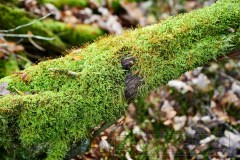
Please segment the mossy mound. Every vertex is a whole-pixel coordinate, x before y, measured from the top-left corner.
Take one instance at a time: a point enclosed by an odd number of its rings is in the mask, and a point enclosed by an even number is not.
[[[49,159],[61,159],[70,148],[72,143],[89,137],[93,128],[104,122],[108,122],[124,114],[126,107],[126,102],[124,93],[125,85],[125,77],[129,72],[142,78],[144,82],[140,89],[139,95],[143,96],[150,90],[166,83],[170,80],[176,78],[183,73],[229,52],[240,48],[240,18],[240,1],[228,0],[219,0],[216,4],[193,12],[168,19],[158,24],[143,28],[125,32],[119,36],[109,36],[101,39],[92,44],[77,50],[64,57],[44,62],[20,72],[4,78],[0,80],[0,84],[7,81],[11,94],[0,97],[0,114],[1,118],[0,125],[0,149],[5,152],[4,156],[16,159],[37,159],[41,156],[45,156]],[[130,71],[122,70],[121,61],[125,56],[133,56],[136,60]],[[47,156],[43,154],[47,152]]]

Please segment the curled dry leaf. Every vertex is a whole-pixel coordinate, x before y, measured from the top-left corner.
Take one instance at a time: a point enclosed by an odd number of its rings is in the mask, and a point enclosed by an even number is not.
[[[137,151],[141,153],[142,151],[143,153],[143,150],[140,144],[138,144],[135,146]]]
[[[175,116],[174,119],[173,127],[175,131],[179,131],[182,127],[184,127],[185,124],[187,120],[187,118],[184,114],[184,116]]]
[[[146,136],[147,136],[145,132],[142,131],[139,127],[140,126],[134,126],[133,130],[133,134],[140,136],[144,139],[142,140],[146,140]]]
[[[229,117],[225,111],[224,113],[224,110],[220,107],[215,107],[211,108],[212,113],[214,113],[217,117],[219,121],[229,121]]]
[[[161,107],[162,117],[161,117],[163,121],[164,119],[164,125],[170,125],[172,122],[172,118],[176,116],[177,113],[169,102],[168,100],[164,100],[163,106]]]
[[[134,126],[133,130],[133,134],[141,134],[142,131],[141,130],[139,127],[140,126]]]
[[[207,76],[202,73],[200,73],[197,78],[192,79],[193,84],[195,84],[199,89],[204,91],[209,89],[209,86],[211,82],[210,81],[207,77]]]
[[[174,88],[183,94],[188,93],[186,92],[191,91],[192,93],[193,89],[193,88],[185,83],[179,80],[173,80],[168,82],[168,86],[169,86]]]
[[[127,160],[133,160],[130,156],[129,152],[126,152],[125,156]]]
[[[106,151],[109,151],[110,149],[110,145],[107,141],[106,139],[102,139],[99,144],[100,148]]]
[[[235,93],[231,91],[230,91],[226,93],[222,99],[221,103],[222,105],[229,104],[235,104],[233,105],[238,106],[239,102],[239,99]]]

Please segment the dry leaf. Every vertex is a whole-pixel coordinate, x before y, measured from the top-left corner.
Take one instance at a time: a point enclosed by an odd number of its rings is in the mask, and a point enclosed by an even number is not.
[[[209,86],[211,82],[210,81],[207,77],[207,76],[202,73],[200,73],[197,78],[192,79],[193,84],[194,84],[201,90],[206,91],[204,90],[209,90]]]
[[[184,116],[178,116],[174,117],[173,127],[175,131],[179,131],[183,126],[184,128],[184,126],[186,122],[187,118],[184,114]]]
[[[8,83],[6,82],[4,82],[0,84],[0,96],[4,96],[5,95],[10,94],[10,91],[6,89],[8,88]]]
[[[125,156],[127,160],[133,160],[130,156],[129,152],[126,152]]]
[[[239,99],[236,94],[235,95],[233,91],[230,91],[226,93],[223,97],[221,101],[222,106],[223,105],[228,104],[235,104],[237,107]]]
[[[168,86],[175,88],[177,90],[183,94],[184,94],[189,91],[191,91],[192,93],[193,89],[193,88],[185,83],[179,80],[173,80],[168,82]]]

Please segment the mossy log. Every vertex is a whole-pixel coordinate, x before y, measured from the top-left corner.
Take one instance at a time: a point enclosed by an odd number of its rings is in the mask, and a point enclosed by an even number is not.
[[[51,41],[41,40],[33,40],[38,44],[44,48],[45,48],[50,52],[56,52],[60,53],[72,46],[77,45],[79,46],[87,42],[91,42],[92,41],[105,33],[100,28],[87,25],[79,24],[75,25],[71,25],[49,19],[46,19],[42,21],[38,21],[31,25],[20,29],[15,31],[14,33],[23,34],[27,34],[30,32],[35,35],[47,37],[54,37],[55,39]],[[11,29],[21,25],[29,23],[38,18],[21,9],[8,6],[0,4],[0,29]]]
[[[39,63],[38,65],[30,67],[25,70],[4,78],[0,80],[0,84],[8,85],[7,89],[12,93],[0,97],[0,148],[2,157],[6,157],[14,159],[54,159],[62,159],[75,143],[92,136],[93,128],[105,122],[109,122],[114,120],[125,113],[126,107],[128,102],[135,97],[144,96],[151,90],[165,84],[169,81],[177,78],[183,73],[196,67],[201,66],[228,53],[240,49],[240,1],[232,0],[219,0],[216,4],[192,12],[188,14],[183,14],[175,17],[171,17],[155,25],[124,32],[121,36],[108,36],[80,49],[72,51],[71,53],[64,57]]]
[[[86,7],[88,5],[89,1],[87,0],[40,0],[40,3],[51,3],[57,7],[60,8],[64,7],[66,5],[71,7],[75,6],[73,7]]]
[[[16,57],[15,57],[12,55],[10,56],[5,59],[4,58],[0,59],[0,78],[4,77],[13,73],[17,71],[19,71],[18,63],[17,62]]]

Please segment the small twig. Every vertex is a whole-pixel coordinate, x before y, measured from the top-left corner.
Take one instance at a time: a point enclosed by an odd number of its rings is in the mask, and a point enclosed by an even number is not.
[[[233,82],[235,82],[239,84],[240,84],[240,81],[229,75],[223,72],[219,72],[221,76],[222,76],[228,79]]]
[[[50,68],[47,70],[52,71],[57,73],[61,73],[69,75],[75,77],[79,75],[79,73],[72,71],[70,71],[66,69]]]
[[[14,43],[19,44],[23,41],[23,38],[20,39],[16,42]]]
[[[35,35],[25,34],[6,34],[0,33],[0,36],[7,37],[13,37],[17,38],[15,37],[20,38],[33,38],[41,40],[45,40],[50,41],[55,39],[56,38],[52,38]]]
[[[35,42],[33,40],[31,37],[28,37],[29,42],[35,47],[40,50],[43,51],[45,51],[45,49],[40,46]]]
[[[22,60],[28,63],[32,64],[32,62],[26,58],[18,54],[16,54],[17,57]]]
[[[18,94],[23,96],[24,94],[25,96],[25,93],[21,91],[14,87],[15,90]]]
[[[7,33],[12,32],[17,30],[31,25],[35,23],[44,19],[53,14],[54,13],[51,13],[47,14],[44,16],[29,23],[21,25],[11,29],[5,30],[0,30],[0,32],[5,33]]]

